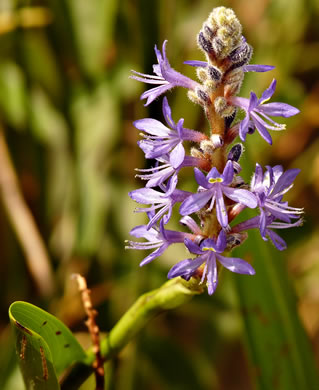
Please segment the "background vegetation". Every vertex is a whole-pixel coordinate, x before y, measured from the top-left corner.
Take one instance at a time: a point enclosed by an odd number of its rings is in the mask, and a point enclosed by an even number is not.
[[[303,227],[282,233],[289,249],[280,254],[253,235],[240,249],[242,257],[252,258],[258,275],[253,281],[225,272],[217,292],[213,297],[203,294],[178,310],[158,317],[107,366],[108,389],[144,389],[206,389],[233,390],[263,388],[307,390],[313,387],[300,379],[298,388],[293,386],[295,371],[302,374],[305,365],[312,366],[311,355],[319,363],[319,153],[319,79],[319,4],[317,0],[244,0],[230,1],[200,0],[63,0],[1,0],[0,5],[0,251],[1,255],[0,268],[0,389],[19,390],[24,388],[17,366],[12,335],[7,314],[8,307],[14,300],[25,300],[50,311],[77,333],[85,346],[88,342],[85,332],[84,314],[75,282],[69,276],[77,271],[86,276],[99,314],[98,320],[102,331],[107,332],[141,293],[160,286],[165,280],[170,265],[185,257],[185,249],[172,247],[160,258],[141,270],[138,265],[144,254],[123,250],[131,228],[143,222],[142,216],[133,213],[135,205],[126,192],[142,185],[134,177],[134,167],[144,167],[143,155],[136,145],[138,133],[131,123],[135,119],[152,116],[161,120],[161,99],[145,109],[139,98],[145,86],[128,78],[131,68],[149,74],[155,61],[154,44],[160,45],[168,38],[168,56],[174,68],[194,77],[194,69],[182,64],[185,59],[203,59],[196,45],[196,35],[211,9],[221,5],[232,7],[242,23],[245,36],[254,49],[253,63],[276,65],[272,73],[246,75],[242,96],[247,96],[252,88],[259,96],[275,76],[279,83],[273,100],[286,102],[300,108],[301,114],[286,121],[287,131],[274,135],[274,146],[269,146],[258,135],[250,136],[243,161],[247,181],[256,159],[263,165],[280,163],[286,168],[297,167],[302,169],[288,200],[293,206],[305,208],[306,221]],[[187,128],[204,129],[206,125],[201,109],[188,101],[184,90],[177,90],[168,95],[174,118],[184,117]],[[29,223],[30,210],[44,247]],[[13,166],[23,197],[17,197]],[[186,177],[192,172],[185,170],[186,186],[193,189],[193,181]],[[302,323],[311,342],[312,353],[302,329]],[[6,150],[11,154],[12,165],[7,157]],[[88,382],[82,389],[93,388]],[[290,340],[296,341],[291,350]]]

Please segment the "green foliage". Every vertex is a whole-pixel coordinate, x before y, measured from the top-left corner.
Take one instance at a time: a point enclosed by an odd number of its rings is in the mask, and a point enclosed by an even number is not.
[[[9,309],[9,314],[12,327],[14,331],[16,342],[16,351],[26,387],[27,389],[42,390],[52,390],[59,389],[57,377],[60,374],[73,363],[85,360],[87,356],[82,348],[71,332],[62,322],[52,315],[35,306],[25,302],[14,302]]]

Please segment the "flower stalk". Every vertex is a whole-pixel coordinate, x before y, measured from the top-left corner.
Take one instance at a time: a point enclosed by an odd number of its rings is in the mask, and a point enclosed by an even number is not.
[[[195,295],[203,293],[203,287],[200,283],[200,279],[192,278],[189,282],[179,277],[168,281],[159,288],[151,291],[140,296],[137,300],[116,324],[106,337],[101,341],[100,348],[102,358],[104,362],[111,359],[137,335],[139,331],[145,327],[154,317],[163,312],[174,309],[186,303]],[[60,382],[61,386],[61,390],[75,390],[93,373],[93,369],[92,365],[96,358],[93,346],[87,352],[87,358],[85,363],[78,363],[73,366],[70,371],[66,373]]]

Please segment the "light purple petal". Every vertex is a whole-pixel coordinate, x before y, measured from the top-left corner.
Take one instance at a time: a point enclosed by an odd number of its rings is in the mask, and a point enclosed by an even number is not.
[[[208,63],[204,61],[192,60],[188,60],[190,61],[184,61],[184,64],[189,65],[195,67],[207,67],[208,65]]]
[[[272,116],[290,117],[295,115],[299,113],[300,111],[296,108],[288,104],[284,103],[276,102],[272,102],[274,103],[267,103],[260,107],[259,110],[263,112],[264,114]]]
[[[199,246],[195,244],[192,240],[186,238],[184,241],[185,244],[189,251],[194,254],[202,255],[203,253]]]
[[[172,118],[171,109],[168,103],[168,102],[166,95],[163,99],[162,109],[163,113],[163,115],[167,123],[171,128],[175,128],[175,123]]]
[[[219,254],[215,254],[221,264],[226,268],[232,272],[240,274],[245,274],[252,275],[256,274],[254,269],[250,264],[243,260],[239,258],[231,257],[225,257]]]
[[[267,238],[266,237],[266,227],[267,221],[265,211],[264,213],[263,209],[260,209],[260,232],[263,239]]]
[[[269,87],[263,92],[261,97],[258,102],[258,104],[262,104],[266,101],[270,99],[275,91],[277,82],[276,79],[273,79]]]
[[[300,173],[300,169],[289,169],[282,174],[275,185],[271,194],[272,196],[283,191],[287,188],[290,187],[293,182],[298,174]]]
[[[170,164],[176,169],[181,165],[184,160],[185,156],[185,150],[181,142],[180,141],[172,151],[171,150],[170,157]]]
[[[259,117],[254,113],[251,113],[252,119],[259,133],[265,140],[265,141],[271,145],[272,145],[272,139],[269,133],[266,128],[263,124]]]
[[[226,232],[225,234],[224,230],[221,230],[218,236],[216,244],[216,248],[215,248],[217,252],[221,253],[225,250],[227,243]]]
[[[222,192],[220,186],[221,185],[216,185],[216,213],[218,221],[223,228],[227,227],[228,223],[228,216]]]
[[[155,259],[156,258],[160,256],[166,250],[170,243],[164,242],[162,246],[157,249],[149,255],[144,258],[141,262],[140,265],[141,267],[149,263]]]
[[[273,231],[269,229],[267,229],[266,232],[269,237],[277,249],[281,251],[286,249],[287,248],[287,244],[286,243],[278,234]]]
[[[249,93],[251,94],[250,95],[248,111],[249,113],[257,107],[258,103],[258,99],[255,93],[253,91]]]
[[[228,185],[232,182],[234,174],[233,164],[232,161],[230,161],[228,160],[224,169],[223,174],[223,183],[224,185]]]
[[[257,191],[264,188],[263,183],[263,170],[261,166],[257,163],[256,164],[255,172],[253,175],[250,186],[253,191]]]
[[[169,136],[172,131],[172,130],[167,127],[160,122],[160,121],[150,118],[145,118],[143,119],[137,120],[133,122],[134,126],[139,130],[145,131],[146,133],[157,136],[161,137],[165,137]]]
[[[171,89],[174,88],[174,85],[167,83],[168,84],[161,85],[146,91],[142,94],[140,98],[141,100],[146,99],[147,99],[146,104],[145,102],[144,106],[147,106],[160,96]]]
[[[194,168],[194,175],[196,180],[199,185],[200,186],[207,189],[210,188],[210,185],[209,185],[205,175],[204,174],[200,169],[196,168]]]
[[[186,199],[182,204],[179,210],[180,214],[183,216],[191,214],[198,211],[206,205],[209,200],[212,196],[212,191],[210,190],[206,190],[195,194],[193,194]]]
[[[156,203],[161,202],[159,203],[165,202],[165,194],[158,191],[156,191],[150,188],[142,188],[129,192],[129,196],[134,200],[139,203],[145,204],[149,204]]]
[[[256,72],[266,72],[274,69],[276,67],[269,65],[264,65],[250,64],[252,65],[247,65],[243,66],[243,71],[246,72],[251,72],[249,71]]]
[[[145,225],[140,225],[135,227],[130,231],[130,235],[131,235],[138,238],[144,238],[151,242],[156,241],[160,242],[159,241],[159,232],[154,229],[147,230],[147,226]]]
[[[206,177],[207,180],[210,179],[222,178],[222,176],[218,171],[216,167],[213,167],[208,173]]]
[[[170,279],[180,276],[190,277],[196,270],[196,269],[202,265],[205,260],[201,257],[198,257],[194,259],[189,259],[183,260],[172,267],[167,276],[169,280]]]
[[[249,128],[249,121],[250,123],[249,115],[247,114],[244,119],[240,122],[239,130],[239,134],[240,138],[243,142],[246,140],[246,136],[248,132]]]
[[[240,189],[229,187],[224,187],[223,189],[223,193],[229,198],[238,203],[244,204],[245,205],[250,208],[254,208],[257,207],[257,200],[255,195],[249,191],[244,189]]]
[[[216,261],[215,254],[212,253],[209,259],[206,264],[207,266],[207,282],[208,294],[211,295],[214,293],[217,287],[218,283],[218,277]]]

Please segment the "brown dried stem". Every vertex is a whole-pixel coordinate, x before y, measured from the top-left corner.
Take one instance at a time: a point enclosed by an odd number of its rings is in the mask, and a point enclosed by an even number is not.
[[[85,278],[79,274],[74,274],[73,276],[77,281],[80,293],[81,292],[84,309],[88,317],[87,321],[85,323],[90,333],[93,345],[92,349],[95,355],[95,360],[92,365],[95,374],[96,384],[96,390],[104,390],[104,361],[101,354],[100,344],[99,329],[96,323],[95,319],[98,313],[93,307],[91,299],[91,291],[87,288],[87,284]]]
[[[21,192],[15,170],[11,160],[10,155],[3,131],[0,123],[0,194],[9,219],[20,243],[26,258],[26,263],[30,273],[40,292],[44,296],[49,296],[53,293],[54,285],[52,268],[48,254],[42,238],[31,213],[25,201]]]

